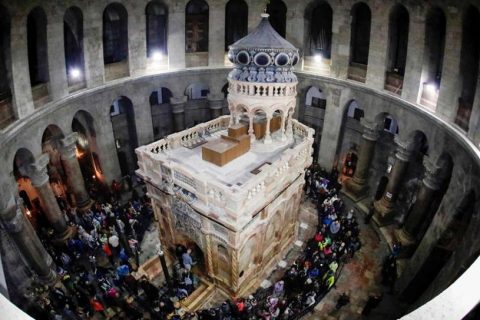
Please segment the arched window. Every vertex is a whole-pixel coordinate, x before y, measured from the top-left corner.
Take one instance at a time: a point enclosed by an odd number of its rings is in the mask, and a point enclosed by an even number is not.
[[[426,17],[425,38],[425,46],[422,71],[422,81],[421,79],[422,89],[420,103],[432,110],[435,110],[437,103],[442,74],[443,63],[445,43],[446,25],[446,19],[444,13],[440,8],[437,7],[430,10]]]
[[[409,29],[409,14],[403,5],[396,5],[393,9],[390,15],[389,28],[388,67],[388,71],[403,76],[405,71],[407,53]]]
[[[330,59],[331,55],[332,24],[332,10],[329,4],[325,2],[316,2],[313,8],[307,6],[306,21],[308,25],[308,37],[306,40],[306,53],[313,56],[317,55],[321,55],[322,58]]]
[[[103,40],[104,62],[106,64],[114,63],[124,61],[128,59],[128,15],[126,10],[120,3],[110,3],[105,9],[103,15]]]
[[[186,7],[186,20],[185,31],[186,51],[187,53],[196,52],[208,52],[209,16],[209,8],[207,3],[202,0],[190,0]]]
[[[185,95],[187,95],[189,101],[190,100],[206,99],[209,92],[209,86],[203,83],[193,83],[188,86],[185,91]]]
[[[228,51],[228,46],[234,43],[248,34],[248,6],[244,0],[231,0],[226,4],[225,27],[225,50]]]
[[[371,13],[369,7],[364,3],[356,3],[352,9],[351,37],[351,48],[350,55],[351,62],[366,65],[368,65],[369,46],[370,40],[371,17]]]
[[[287,8],[285,4],[282,0],[270,0],[267,6],[267,13],[270,15],[269,20],[272,26],[281,36],[285,38],[286,34],[286,18]]]
[[[462,89],[457,112],[456,123],[462,127],[466,131],[468,131],[470,117],[477,86],[480,52],[480,41],[478,35],[480,28],[480,15],[478,10],[471,5],[465,12],[463,21],[462,42],[461,55],[460,74],[462,86]]]
[[[308,106],[324,109],[326,108],[326,101],[325,97],[323,93],[319,88],[313,86],[307,91],[305,105]]]
[[[83,16],[81,10],[77,7],[71,7],[64,13],[64,39],[65,61],[68,81],[69,85],[80,82],[84,79],[84,66],[83,43]]]
[[[427,16],[425,35],[425,44],[424,67],[427,75],[426,82],[436,85],[437,89],[440,86],[445,44],[446,24],[446,19],[442,10],[438,8],[433,8]]]
[[[39,84],[46,83],[49,81],[48,66],[47,37],[47,19],[44,10],[40,7],[35,7],[29,14],[27,20],[27,31],[28,53],[28,57],[31,86],[35,86]]]
[[[0,74],[2,75],[0,78],[0,101],[4,100],[11,97],[10,81],[11,77],[11,73],[8,67],[10,64],[10,27],[10,18],[8,13],[4,7],[0,6]]]
[[[353,119],[360,121],[360,119],[364,117],[364,111],[359,107],[357,102],[354,100],[352,100],[349,105],[347,111],[347,117]]]
[[[151,57],[156,58],[157,55],[167,55],[167,22],[168,17],[167,10],[166,6],[159,2],[150,2],[146,8],[146,30],[147,52],[147,57]]]
[[[151,110],[152,124],[154,136],[154,140],[158,140],[164,137],[173,132],[174,128],[171,120],[172,114],[171,116],[172,109],[171,111],[170,99],[173,95],[171,91],[167,88],[161,87],[152,92],[149,99],[150,103]]]

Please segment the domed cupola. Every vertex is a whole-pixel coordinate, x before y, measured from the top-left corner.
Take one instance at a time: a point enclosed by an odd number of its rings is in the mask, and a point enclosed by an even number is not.
[[[229,79],[246,82],[269,83],[286,83],[297,82],[297,78],[291,69],[298,63],[300,58],[298,49],[278,34],[271,25],[268,19],[269,15],[264,13],[261,21],[255,30],[229,47],[228,58],[235,65],[233,70],[229,74]]]

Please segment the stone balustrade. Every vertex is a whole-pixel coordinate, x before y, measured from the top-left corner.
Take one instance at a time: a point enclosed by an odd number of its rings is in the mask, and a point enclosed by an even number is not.
[[[253,199],[264,199],[276,194],[282,188],[296,179],[303,174],[305,168],[311,164],[311,158],[313,138],[313,130],[293,119],[292,126],[295,137],[295,142],[293,146],[285,150],[280,157],[273,162],[263,164],[260,172],[250,177],[245,181],[230,185],[195,170],[195,164],[188,166],[172,161],[169,155],[175,148],[188,147],[188,143],[195,141],[208,130],[221,130],[227,128],[230,116],[224,116],[211,121],[169,136],[161,140],[137,149],[140,167],[137,174],[166,192],[173,193],[183,192],[186,201],[193,207],[203,208],[207,207],[210,211],[223,216],[224,219],[231,222],[231,226],[235,228],[236,222],[246,219],[261,209],[254,207],[265,201],[257,201]]]
[[[291,97],[296,96],[297,92],[296,90],[297,82],[287,83],[268,83],[246,82],[238,81],[229,79],[229,93],[233,94],[250,96],[267,97]]]

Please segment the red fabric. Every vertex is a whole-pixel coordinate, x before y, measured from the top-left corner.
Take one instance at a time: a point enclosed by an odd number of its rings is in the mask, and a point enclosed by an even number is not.
[[[243,312],[245,306],[243,302],[238,302],[236,305],[239,312]]]
[[[320,233],[316,233],[314,238],[316,242],[324,241],[322,240],[324,239],[322,234]]]
[[[103,311],[104,309],[103,305],[97,300],[96,299],[92,299],[90,302],[91,305],[95,312],[96,311]]]
[[[108,244],[104,243],[103,246],[103,250],[108,257],[110,257],[112,254],[112,252]]]

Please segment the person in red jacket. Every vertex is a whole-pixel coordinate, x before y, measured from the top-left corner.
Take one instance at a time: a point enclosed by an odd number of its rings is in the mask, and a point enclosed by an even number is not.
[[[95,312],[99,312],[100,313],[106,318],[107,316],[105,312],[105,309],[101,302],[100,302],[95,296],[90,299],[90,304],[92,308]]]

